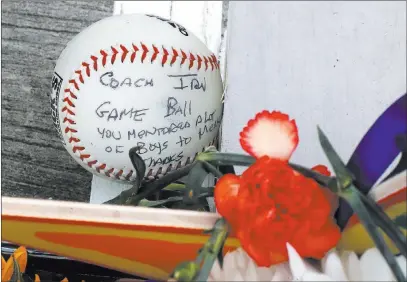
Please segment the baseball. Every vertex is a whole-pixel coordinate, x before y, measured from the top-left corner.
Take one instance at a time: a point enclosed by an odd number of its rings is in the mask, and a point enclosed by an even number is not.
[[[81,32],[69,42],[57,60],[52,81],[51,108],[53,121],[62,142],[71,156],[86,169],[96,175],[118,181],[132,181],[138,177],[142,177],[135,172],[128,155],[129,149],[135,146],[140,146],[139,154],[145,161],[147,168],[145,177],[155,177],[177,169],[192,162],[196,155],[215,142],[222,117],[222,100],[223,87],[218,63],[216,57],[196,36],[179,24],[156,16],[139,14],[114,16],[98,21]]]

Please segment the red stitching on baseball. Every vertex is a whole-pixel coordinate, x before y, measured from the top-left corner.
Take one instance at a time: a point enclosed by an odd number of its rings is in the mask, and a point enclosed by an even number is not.
[[[96,72],[98,69],[97,60],[99,59],[97,57],[92,55],[91,58],[91,59],[93,62],[93,67]]]
[[[80,155],[80,159],[83,161],[88,158],[90,158],[90,154],[83,154],[85,155]]]
[[[82,151],[86,148],[82,146],[73,146],[73,149],[72,149],[75,154],[76,152],[77,151]]]
[[[208,69],[208,58],[206,56],[202,56],[204,57],[205,71]]]
[[[100,170],[104,169],[106,166],[106,164],[103,164],[99,166],[96,168],[96,170],[99,174],[100,172]]]
[[[63,121],[63,123],[65,123],[76,124],[74,120],[73,122],[73,120],[66,117],[65,117]]]
[[[172,66],[175,62],[177,58],[179,55],[177,51],[173,48],[172,47],[173,53],[172,57],[173,55],[173,57],[170,63],[170,66]]]
[[[129,52],[127,48],[125,46],[121,45],[120,46],[120,47],[123,53],[121,57],[121,62],[123,63],[126,57]]]
[[[163,67],[166,62],[169,54],[169,52],[164,47],[162,47],[164,54],[162,60],[162,65]]]
[[[80,139],[74,137],[70,137],[69,139],[69,143],[74,143],[72,142],[76,143],[80,142]]]
[[[111,58],[111,64],[113,65],[116,59],[116,57],[118,53],[117,49],[112,46],[111,49],[113,53],[112,57]]]
[[[148,48],[142,43],[141,44],[143,51],[143,53],[141,58],[141,62],[143,63],[146,57],[148,52],[149,52]]]
[[[211,67],[213,71],[214,67],[213,61],[211,57],[208,58],[210,65],[211,63]]]
[[[153,63],[156,59],[159,52],[158,48],[156,46],[152,45],[154,52],[151,59],[151,63]]]
[[[107,171],[105,173],[106,176],[111,177],[111,175],[110,175],[114,170],[114,168],[112,168]]]
[[[197,55],[197,62],[198,64],[197,69],[200,70],[202,61],[202,59],[200,55]]]
[[[180,65],[183,65],[185,61],[187,58],[187,56],[185,52],[181,49],[180,48],[181,54],[182,59]]]
[[[71,100],[70,101],[69,97],[65,97],[63,100],[63,102],[65,102],[69,104],[69,106],[74,107],[75,107],[75,106]]]
[[[120,44],[118,47],[114,46],[110,46],[111,54],[102,49],[99,51],[100,55],[90,55],[90,62],[81,62],[82,69],[75,70],[76,78],[68,80],[69,86],[64,91],[65,95],[63,101],[65,104],[61,110],[66,114],[62,122],[67,125],[65,128],[65,133],[70,133],[69,142],[71,144],[79,143],[80,139],[71,135],[79,131],[69,126],[77,124],[73,118],[75,115],[74,109],[75,105],[73,101],[77,99],[77,95],[72,90],[71,85],[76,91],[80,91],[79,83],[85,84],[85,78],[91,76],[91,68],[96,72],[99,68],[99,59],[102,67],[106,67],[108,56],[110,56],[110,63],[113,65],[117,60],[117,56],[120,56],[120,61],[123,63],[130,53],[130,62],[133,64],[137,56],[137,52],[141,50],[141,63],[145,63],[144,62],[151,50],[151,62],[157,61],[159,55],[163,56],[160,61],[161,65],[169,64],[171,67],[180,57],[180,66],[184,65],[187,59],[189,61],[188,68],[191,69],[195,66],[198,71],[205,65],[205,71],[207,71],[210,64],[212,70],[219,69],[219,64],[214,54],[206,56],[195,54],[189,52],[189,57],[184,50],[171,47],[172,51],[171,53],[163,46],[159,50],[155,45],[151,45],[151,49],[142,42],[138,46],[132,43],[132,48],[128,48],[124,45]],[[193,162],[198,153],[193,157],[187,157],[184,163],[180,161],[175,165],[171,164],[165,168],[159,167],[154,173],[154,169],[150,169],[145,177],[156,177],[163,173],[167,173],[174,169],[178,169]],[[124,178],[129,180],[135,171],[131,170],[124,176],[124,170],[121,169],[114,175],[116,179]],[[74,153],[84,151],[86,147],[73,145],[72,150]],[[106,169],[107,165],[103,163],[94,168],[99,174],[102,170]],[[113,167],[103,173],[111,178],[115,170]],[[91,158],[91,154],[80,154],[80,159],[85,162],[85,159]],[[94,160],[87,162],[88,167],[92,167],[98,163],[98,160]],[[215,141],[211,141],[209,145],[213,145]]]
[[[136,45],[132,44],[134,52],[133,50],[133,52],[131,56],[131,62],[133,63],[136,56],[137,51],[139,51],[139,49]]]
[[[66,127],[65,129],[65,133],[72,132],[76,133],[78,131],[69,127]]]
[[[195,56],[191,53],[190,52],[190,56],[189,61],[190,59],[189,69],[191,69],[193,65],[195,60],[196,60]]]
[[[75,73],[79,75],[79,81],[82,83],[84,83],[84,80],[82,76],[82,71],[80,70],[76,70]]]
[[[67,112],[71,115],[75,116],[75,113],[70,110],[65,106],[64,106],[62,110],[62,112]]]
[[[77,99],[77,96],[68,88],[64,90],[65,93],[69,93],[70,97],[74,99]]]
[[[104,67],[106,65],[107,55],[108,55],[104,50],[100,50],[100,54],[102,55],[102,66]]]
[[[118,180],[123,173],[123,170],[120,170],[116,175],[117,176],[115,176]]]
[[[90,68],[88,63],[84,62],[82,62],[82,66],[86,67],[85,68],[85,72],[88,77],[90,77]]]
[[[129,180],[133,173],[133,172],[131,169],[130,171],[125,177],[126,180]]]
[[[79,90],[79,87],[75,79],[72,79],[68,81],[70,84],[73,84],[76,90]]]

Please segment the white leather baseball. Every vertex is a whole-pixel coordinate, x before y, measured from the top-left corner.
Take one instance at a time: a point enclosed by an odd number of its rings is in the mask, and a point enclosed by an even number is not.
[[[147,167],[146,177],[152,177],[163,174],[192,162],[196,155],[215,142],[222,117],[222,98],[223,88],[217,59],[200,40],[189,31],[174,22],[143,14],[113,16],[95,23],[84,30],[71,40],[61,54],[56,64],[52,84],[51,105],[54,124],[66,149],[75,160],[89,171],[97,175],[120,181],[131,181],[138,177],[133,169],[128,153],[129,149],[138,145],[142,147],[139,152]]]

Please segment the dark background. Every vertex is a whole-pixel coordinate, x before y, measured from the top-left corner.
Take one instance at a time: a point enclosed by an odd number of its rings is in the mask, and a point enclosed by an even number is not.
[[[52,1],[24,0],[14,1],[6,0],[1,2],[2,10],[1,28],[2,32],[1,65],[2,77],[1,86],[2,110],[1,129],[2,155],[1,174],[2,196],[8,196],[62,200],[83,201],[89,201],[90,189],[92,175],[86,171],[70,157],[58,137],[52,123],[49,100],[52,73],[57,59],[67,43],[71,39],[83,29],[97,21],[113,14],[113,1],[92,0],[88,1]]]

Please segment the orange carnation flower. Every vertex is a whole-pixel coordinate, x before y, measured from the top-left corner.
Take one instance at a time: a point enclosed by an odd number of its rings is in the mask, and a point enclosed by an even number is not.
[[[295,248],[301,256],[321,259],[325,253],[336,245],[340,237],[340,232],[331,215],[332,210],[328,194],[313,180],[298,173],[289,166],[288,159],[292,154],[298,144],[298,132],[294,121],[290,121],[287,115],[277,112],[263,112],[258,114],[255,119],[250,121],[241,134],[241,144],[244,149],[257,158],[256,162],[251,166],[240,176],[229,174],[223,176],[215,186],[215,201],[218,212],[229,222],[245,250],[256,262],[260,266],[268,266],[289,260],[286,246],[287,241]],[[320,165],[313,168],[318,172],[329,175],[329,170],[325,167]]]

